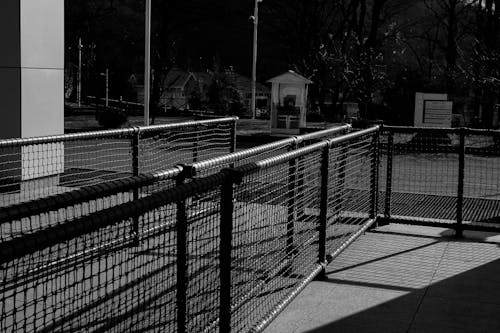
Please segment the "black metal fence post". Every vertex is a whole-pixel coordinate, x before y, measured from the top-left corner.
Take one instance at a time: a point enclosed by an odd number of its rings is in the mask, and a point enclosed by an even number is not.
[[[176,203],[177,207],[176,218],[176,233],[177,243],[176,241],[177,259],[176,285],[177,291],[176,299],[177,311],[177,332],[182,333],[187,332],[187,283],[188,279],[187,272],[187,232],[188,230],[187,225],[186,200],[181,200]],[[185,176],[182,172],[176,180],[176,185],[178,186],[184,184]]]
[[[139,175],[140,141],[140,133],[141,131],[139,127],[135,127],[132,138],[132,175],[137,176]],[[139,243],[139,218],[134,216],[133,220],[132,233],[134,237],[134,244],[137,246]],[[139,199],[139,189],[135,187],[132,194],[132,198],[134,201]]]
[[[221,188],[220,215],[220,249],[220,287],[219,332],[223,333],[227,333],[231,331],[231,266],[232,244],[233,218],[233,184],[235,181],[230,168],[222,171],[227,176]]]
[[[237,122],[235,119],[234,121],[231,125],[230,134],[230,153],[232,153],[236,151],[236,141],[237,143],[236,136],[237,131],[236,125],[237,127]]]
[[[296,184],[297,164],[297,160],[294,158],[289,161],[288,174],[288,188],[287,211],[287,222],[286,245],[286,253],[288,257],[292,256],[294,251],[294,227],[296,216]],[[290,148],[290,150],[295,150],[297,147],[297,142],[295,141]]]
[[[386,184],[385,197],[384,214],[384,218],[386,219],[385,223],[388,223],[388,221],[391,217],[391,207],[392,185],[393,165],[394,143],[394,134],[391,130],[388,132],[387,151],[386,174]]]
[[[329,173],[329,158],[330,148],[328,144],[322,151],[321,170],[320,197],[320,213],[318,231],[319,229],[319,239],[318,260],[319,264],[323,265],[326,264],[326,236],[328,213],[328,195]],[[325,276],[325,267],[324,267],[318,277],[319,279],[323,279]]]
[[[372,149],[373,155],[371,163],[371,190],[370,188],[371,195],[370,219],[376,219],[378,214],[378,178],[379,156],[379,147],[380,129],[373,135],[372,144]]]
[[[236,129],[237,121],[238,120],[233,120],[235,121],[231,124],[230,137],[230,153],[234,153],[236,150],[236,141],[237,143],[236,133],[237,127]],[[229,166],[230,168],[234,168],[235,164],[234,163],[230,163]]]
[[[341,212],[343,208],[343,202],[345,197],[344,193],[345,189],[346,173],[346,169],[348,154],[348,147],[345,145],[337,146],[338,150],[339,148],[339,153],[337,158],[338,168],[338,173],[337,180],[335,185],[336,191],[334,208],[336,212],[335,215],[341,216]]]
[[[459,162],[458,182],[457,201],[457,222],[455,230],[456,232],[456,237],[463,237],[463,213],[464,191],[465,164],[465,138],[467,131],[465,128],[460,130]]]

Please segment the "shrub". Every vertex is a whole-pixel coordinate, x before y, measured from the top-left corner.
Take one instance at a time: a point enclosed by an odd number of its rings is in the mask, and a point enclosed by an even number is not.
[[[127,115],[123,110],[102,109],[104,110],[99,110],[96,116],[99,125],[107,129],[111,129],[118,128],[125,124],[127,121]]]
[[[308,113],[306,116],[307,122],[323,122],[325,121],[325,117],[322,114],[318,113]]]

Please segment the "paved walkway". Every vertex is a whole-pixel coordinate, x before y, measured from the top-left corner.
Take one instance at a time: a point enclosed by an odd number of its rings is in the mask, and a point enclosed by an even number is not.
[[[450,233],[443,229],[397,226],[389,226],[379,231],[365,234],[332,263],[327,270],[328,276],[325,281],[311,283],[284,311],[268,328],[265,332],[407,332],[500,332],[500,238],[483,234],[467,234],[467,240],[460,241],[446,236]]]

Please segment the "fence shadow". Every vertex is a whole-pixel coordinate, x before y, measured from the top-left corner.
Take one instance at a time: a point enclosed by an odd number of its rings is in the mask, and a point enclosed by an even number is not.
[[[380,293],[393,294],[392,299],[378,304],[367,309],[324,324],[320,327],[307,331],[311,333],[336,332],[496,332],[500,331],[500,254],[499,245],[474,242],[442,239],[441,243],[445,248],[426,286],[418,288],[395,277],[414,264],[415,279],[425,280],[419,273],[429,269],[434,264],[422,264],[418,268],[418,263],[422,261],[422,257],[411,255],[412,250],[395,253],[400,258],[391,261],[392,267],[387,266],[387,276],[385,280],[381,280],[379,275],[380,265],[372,271],[372,283],[368,275],[360,282],[357,275],[351,274],[351,279],[333,272],[326,281],[337,284],[337,290],[344,289],[343,292],[331,293],[333,298],[343,293],[347,295],[344,299],[330,299],[325,305],[333,305],[342,311],[341,307],[347,308],[357,302],[357,307],[367,299],[367,305],[375,297],[385,298]],[[322,315],[314,317],[317,322],[326,318],[329,310],[333,317],[338,316],[335,309],[322,308]],[[371,260],[364,263],[358,263],[351,268],[372,264],[377,260]],[[381,256],[380,260],[395,259]],[[394,296],[395,293],[403,293],[400,297]],[[396,266],[395,262],[401,262],[401,267]],[[426,246],[415,248],[417,252]],[[369,270],[364,269],[364,274],[369,274]],[[432,241],[431,246],[437,243]]]

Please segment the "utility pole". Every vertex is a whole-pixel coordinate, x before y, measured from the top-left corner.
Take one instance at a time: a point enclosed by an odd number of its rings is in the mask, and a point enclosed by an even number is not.
[[[109,105],[109,70],[110,69],[106,68],[105,73],[100,73],[100,75],[105,77],[105,89],[106,87],[105,96],[105,103],[106,109]]]
[[[81,105],[81,98],[82,78],[82,42],[81,38],[79,38],[78,43],[78,76],[77,81],[78,79],[77,88],[77,101],[79,108]]]
[[[105,77],[106,75],[106,94],[105,98],[106,108],[109,107],[109,70],[110,69],[106,68]]]
[[[150,87],[150,53],[151,19],[151,0],[146,0],[145,19],[145,52],[144,87],[144,125],[149,127],[149,121]]]
[[[259,3],[264,0],[255,0],[253,21],[254,23],[253,46],[253,51],[252,74],[252,96],[251,103],[252,119],[256,119],[256,82],[257,60],[258,38],[258,25]]]

